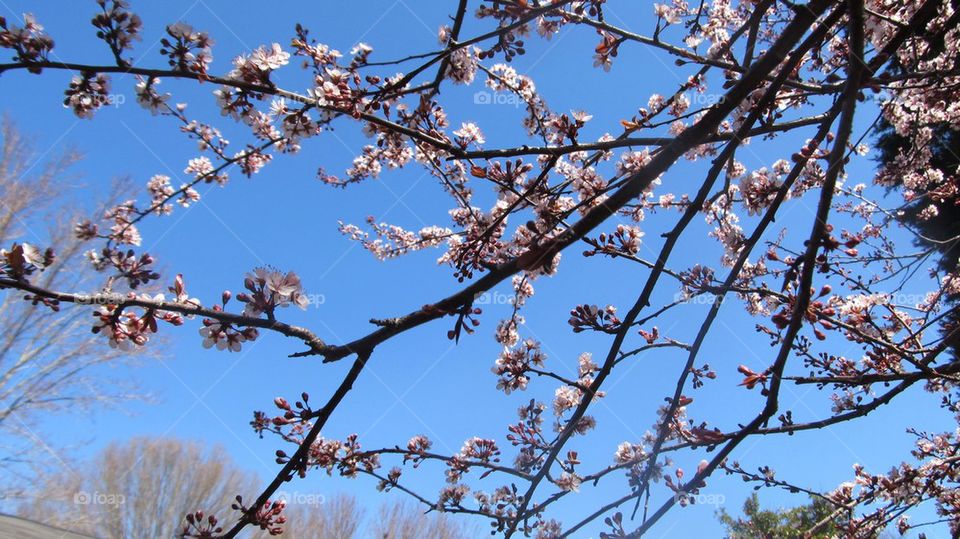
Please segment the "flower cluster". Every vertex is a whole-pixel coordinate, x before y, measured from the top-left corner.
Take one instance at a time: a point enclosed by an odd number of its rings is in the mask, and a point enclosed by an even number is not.
[[[85,72],[80,76],[74,76],[65,92],[64,107],[71,108],[79,118],[91,119],[95,111],[108,103],[110,99],[109,88],[109,80],[105,75]]]
[[[8,24],[5,18],[0,15],[0,47],[10,49],[16,53],[12,60],[19,62],[32,63],[47,61],[48,56],[54,45],[53,40],[43,31],[43,27],[37,23],[33,15],[28,13],[23,15],[23,28]],[[28,66],[28,70],[33,73],[41,73],[41,68]]]
[[[362,472],[371,473],[380,467],[380,459],[378,453],[363,452],[355,434],[351,434],[343,441],[318,439],[310,448],[307,465],[325,469],[331,474],[335,467],[342,476],[352,478]]]
[[[465,148],[471,144],[474,144],[479,146],[485,143],[485,139],[479,128],[475,123],[470,122],[468,123],[463,123],[461,129],[454,131],[453,134],[457,137],[456,141],[459,146]]]
[[[546,356],[540,349],[539,343],[531,339],[527,339],[514,348],[505,348],[496,361],[491,371],[498,376],[497,388],[507,394],[515,390],[525,390],[529,380],[528,374],[531,368],[543,366]]]
[[[160,79],[152,78],[140,78],[135,88],[136,100],[142,107],[150,111],[153,116],[166,110],[167,106],[167,102],[171,96],[169,93],[161,94],[156,90],[156,86],[160,84]]]
[[[739,190],[749,215],[760,214],[771,205],[782,185],[783,176],[790,172],[791,164],[785,160],[778,160],[770,170],[764,167],[744,176],[739,185]]]
[[[173,208],[172,205],[166,203],[174,194],[175,191],[171,185],[169,176],[163,175],[155,175],[147,182],[147,189],[152,199],[154,211],[159,215],[165,215],[171,213]]]
[[[226,350],[230,352],[240,352],[243,342],[254,341],[259,337],[259,331],[254,327],[240,327],[235,324],[212,318],[203,319],[203,326],[198,333],[203,337],[202,346],[208,349],[215,346],[218,350]],[[213,310],[222,312],[231,298],[231,292],[225,291],[222,295],[221,305],[214,305]]]
[[[228,74],[227,78],[254,84],[270,85],[269,78],[271,72],[289,63],[290,54],[282,49],[278,43],[274,43],[269,47],[261,46],[254,50],[251,54],[238,56],[233,61],[234,69]]]
[[[595,305],[579,305],[570,311],[570,318],[567,323],[572,326],[575,333],[578,333],[588,329],[608,333],[615,333],[619,328],[621,323],[620,319],[616,316],[616,306],[609,305],[602,309]]]
[[[127,201],[107,210],[104,214],[103,219],[114,222],[110,229],[110,239],[119,244],[125,244],[139,246],[142,239],[135,222],[139,217],[139,213],[132,200]]]
[[[175,326],[183,325],[183,317],[179,313],[164,311],[153,308],[143,308],[141,314],[124,305],[124,296],[118,296],[115,303],[101,305],[93,314],[96,319],[92,329],[92,333],[104,336],[108,341],[110,347],[129,352],[146,344],[149,339],[149,335],[157,332],[159,320]],[[163,294],[138,296],[130,292],[125,299],[140,299],[155,302],[161,302],[165,300]]]
[[[315,134],[317,130],[317,126],[312,119],[308,111],[304,108],[289,107],[284,99],[281,98],[273,101],[270,111],[270,116],[279,120],[283,136],[288,140],[288,143],[294,144],[302,138]]]
[[[591,120],[593,116],[584,111],[572,111],[569,115],[565,113],[552,115],[546,120],[545,125],[546,134],[548,141],[554,144],[562,144],[566,141],[573,143],[577,142],[579,133],[586,123]]]
[[[544,101],[537,92],[535,82],[530,77],[520,74],[511,66],[501,63],[492,65],[487,71],[488,77],[486,81],[487,86],[496,91],[508,91],[514,94],[526,105],[527,113],[522,122],[528,134],[533,135],[545,135],[545,122],[552,114]]]
[[[409,252],[437,246],[453,237],[452,229],[433,226],[425,227],[416,232],[406,230],[398,226],[384,223],[376,223],[373,217],[369,217],[367,223],[372,229],[377,238],[371,239],[370,234],[364,231],[357,226],[340,222],[339,227],[341,233],[360,244],[380,260],[385,260],[403,255]]]
[[[282,500],[272,501],[268,500],[258,507],[254,508],[248,508],[244,506],[242,497],[238,495],[231,507],[234,511],[239,511],[250,519],[251,524],[260,528],[272,536],[281,535],[284,530],[282,526],[286,521],[286,517],[282,514],[286,507],[286,501]]]
[[[447,461],[448,467],[446,471],[446,478],[447,482],[455,484],[461,480],[463,475],[469,472],[471,464],[480,463],[494,463],[499,462],[500,451],[494,440],[484,439],[477,437],[466,440],[460,452],[452,457]]]
[[[871,474],[860,464],[854,465],[854,480],[840,485],[828,495],[834,504],[853,506],[861,503],[876,502],[866,513],[853,516],[843,527],[847,530],[856,530],[860,533],[879,533],[905,510],[927,499],[935,500],[937,512],[949,525],[952,534],[960,533],[960,499],[957,488],[960,484],[960,456],[956,443],[956,433],[946,433],[933,435],[910,431],[919,437],[913,455],[920,461],[919,465],[904,462],[884,474]],[[904,533],[911,527],[906,519],[900,518],[896,526]]]
[[[114,269],[119,277],[124,278],[131,289],[136,289],[141,285],[160,278],[159,273],[150,268],[155,260],[147,252],[137,256],[133,249],[128,251],[104,249],[101,255],[94,257],[94,265],[100,269],[108,265]]]
[[[405,464],[409,459],[413,464],[414,468],[418,467],[420,463],[424,460],[424,454],[432,448],[432,443],[425,435],[418,435],[411,438],[407,444],[407,452],[404,456],[403,461]]]
[[[518,408],[519,422],[508,426],[507,440],[514,446],[520,447],[514,461],[514,465],[519,471],[528,472],[540,468],[543,463],[542,449],[546,446],[543,437],[543,414],[546,408],[543,404],[532,399],[527,404]]]
[[[459,508],[462,502],[470,492],[470,488],[462,484],[447,485],[441,489],[440,495],[437,504],[440,511]]]
[[[222,533],[223,529],[218,520],[213,514],[205,515],[203,511],[196,511],[185,516],[186,523],[177,537],[181,539],[189,538],[206,539],[213,537]]]
[[[55,256],[52,248],[42,251],[29,243],[13,243],[10,249],[0,249],[0,275],[13,280],[22,280],[36,272],[42,270],[54,262]]]
[[[630,256],[636,255],[639,252],[644,234],[638,227],[622,224],[618,224],[616,230],[612,233],[601,233],[594,243],[597,247],[593,250],[585,251],[583,255],[590,256],[600,253],[612,256],[618,254]]]
[[[203,319],[203,327],[199,330],[199,334],[203,337],[202,346],[208,349],[215,346],[218,350],[226,350],[232,352],[239,352],[244,342],[254,341],[259,335],[258,329],[251,327],[247,327],[242,329],[238,329],[231,324],[226,323],[212,319]]]
[[[465,47],[460,47],[450,53],[445,76],[456,83],[468,85],[473,82],[477,70],[479,50],[474,47],[467,46]]]
[[[604,71],[609,72],[612,66],[612,59],[617,56],[620,43],[616,36],[608,32],[600,31],[601,39],[600,43],[596,46],[593,65],[595,67],[601,67]]]
[[[272,156],[254,148],[249,148],[236,154],[232,157],[236,159],[241,171],[245,176],[249,177],[257,173],[268,163],[272,160]],[[221,173],[217,178],[226,178]]]
[[[580,403],[583,395],[582,391],[574,387],[564,385],[558,387],[555,391],[553,406],[554,415],[558,417],[562,416],[567,411],[577,407]]]
[[[176,70],[194,73],[205,76],[212,59],[212,51],[213,41],[206,32],[195,31],[191,25],[181,22],[167,26],[166,31],[167,35],[160,40],[161,47],[160,53],[168,57],[168,64]]]
[[[317,71],[322,71],[328,67],[336,67],[339,59],[343,56],[338,50],[332,49],[327,45],[318,43],[309,36],[309,31],[301,25],[297,24],[295,29],[297,37],[292,40],[292,45],[295,50],[295,55],[306,57],[311,63],[313,68]]]
[[[308,304],[308,297],[304,295],[299,277],[293,272],[284,273],[272,268],[259,267],[255,269],[253,273],[248,274],[244,281],[244,287],[250,292],[237,294],[237,300],[245,304],[244,316],[257,317],[265,313],[272,320],[276,307],[287,307],[292,304],[304,309]]]
[[[276,397],[273,402],[275,407],[283,413],[281,415],[271,416],[262,411],[254,411],[254,419],[249,423],[254,431],[262,438],[265,431],[276,434],[288,442],[301,443],[305,434],[312,426],[311,420],[314,416],[314,411],[309,404],[309,395],[304,391],[300,400],[296,401],[292,408],[286,399],[282,397]],[[278,464],[286,463],[289,458],[284,451],[278,451],[276,455]]]
[[[131,48],[133,41],[139,40],[142,27],[142,22],[139,16],[129,10],[129,3],[125,0],[96,0],[102,11],[94,16],[91,22],[97,30],[97,37],[104,40],[110,48],[118,62],[126,62],[121,58],[124,51]]]
[[[646,458],[647,454],[643,444],[635,444],[625,441],[618,446],[614,456],[614,460],[616,464],[621,465],[629,464],[639,462]]]

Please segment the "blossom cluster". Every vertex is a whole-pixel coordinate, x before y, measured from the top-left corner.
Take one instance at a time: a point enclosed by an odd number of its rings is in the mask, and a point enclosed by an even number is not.
[[[159,53],[168,57],[168,63],[170,67],[180,71],[196,73],[202,76],[207,74],[208,68],[213,59],[212,52],[213,41],[206,32],[196,31],[191,25],[181,22],[177,22],[166,27],[167,36],[160,39],[161,48]]]
[[[244,286],[249,293],[241,293],[237,295],[237,300],[245,304],[244,309],[244,316],[257,317],[263,314],[272,319],[276,308],[284,308],[294,304],[304,310],[309,301],[303,291],[299,276],[293,272],[284,273],[272,268],[259,267],[245,277]]]
[[[44,32],[44,28],[38,23],[33,15],[28,13],[23,15],[23,26],[19,27],[8,23],[5,17],[0,16],[0,47],[13,50],[15,54],[13,60],[18,62],[35,63],[46,61],[54,45],[53,39]],[[37,67],[27,66],[32,73],[40,73],[41,69]]]
[[[117,303],[101,305],[94,313],[95,321],[92,329],[93,333],[101,335],[106,338],[111,348],[116,348],[128,352],[145,345],[149,339],[149,335],[157,332],[159,320],[175,326],[183,325],[183,317],[178,313],[149,308],[142,309],[142,313],[138,313],[129,307],[124,307],[122,296]],[[164,301],[163,294],[138,296],[132,293],[126,296],[131,299],[144,299],[149,301],[160,302]]]

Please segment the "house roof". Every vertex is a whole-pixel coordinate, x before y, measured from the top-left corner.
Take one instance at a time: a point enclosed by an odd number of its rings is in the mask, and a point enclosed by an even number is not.
[[[91,536],[70,531],[11,515],[0,514],[0,539],[96,539]]]

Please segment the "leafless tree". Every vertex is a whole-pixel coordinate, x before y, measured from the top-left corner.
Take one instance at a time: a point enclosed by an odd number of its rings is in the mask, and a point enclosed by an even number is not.
[[[357,537],[363,522],[364,515],[367,513],[353,496],[340,494],[331,496],[321,496],[314,498],[308,496],[287,496],[288,505],[285,513],[287,520],[279,537],[290,539],[295,539],[299,537],[316,538],[330,537],[351,539]],[[259,535],[265,537],[269,536],[269,532],[258,530]]]
[[[225,448],[171,438],[139,438],[110,444],[89,463],[55,471],[42,476],[18,509],[20,516],[69,530],[112,539],[150,539],[175,536],[182,528],[184,516],[194,511],[196,507],[210,507],[212,511],[227,511],[235,502],[236,493],[256,488],[258,478],[235,463]],[[354,497],[343,494],[329,495],[287,492],[286,522],[282,532],[271,534],[269,530],[255,529],[247,536],[252,538],[281,537],[285,538],[348,539],[363,537],[364,511]],[[367,536],[388,539],[465,539],[470,536],[462,525],[440,515],[425,515],[421,510],[402,502],[386,503],[380,508],[379,517],[367,523]]]
[[[384,504],[380,508],[378,517],[370,535],[377,539],[458,539],[472,537],[479,537],[485,535],[483,531],[469,527],[462,521],[453,520],[450,516],[424,513],[423,507],[407,502]]]
[[[21,516],[75,531],[113,538],[144,538],[172,537],[179,531],[184,515],[200,506],[228,510],[235,495],[257,482],[256,476],[239,468],[230,458],[223,447],[209,447],[197,442],[186,442],[174,439],[135,438],[125,443],[115,443],[108,446],[89,463],[50,473],[40,479],[38,486],[18,508]]]
[[[56,312],[42,302],[29,300],[29,294],[11,292],[0,296],[0,443],[0,498],[17,496],[39,458],[48,464],[64,457],[55,448],[58,444],[48,436],[43,419],[91,412],[125,399],[142,397],[131,383],[102,367],[121,363],[130,364],[136,355],[101,346],[90,330],[88,309],[71,305],[56,305]],[[85,245],[74,236],[73,226],[82,213],[68,186],[72,183],[70,167],[80,156],[73,152],[64,152],[51,159],[42,159],[29,141],[9,119],[2,119],[0,126],[0,242],[10,243],[16,240],[51,246],[57,257],[41,278],[45,285],[55,287],[67,286],[82,291],[95,292],[101,290],[104,278],[84,260]],[[115,199],[123,188],[119,182],[108,198]]]

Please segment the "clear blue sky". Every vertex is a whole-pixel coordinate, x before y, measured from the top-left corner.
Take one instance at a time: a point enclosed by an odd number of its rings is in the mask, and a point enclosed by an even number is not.
[[[253,180],[234,173],[227,188],[203,188],[203,202],[142,226],[143,246],[157,257],[168,278],[183,272],[191,294],[212,305],[223,289],[241,290],[244,273],[263,263],[301,274],[307,293],[322,295],[325,303],[303,312],[287,309],[281,319],[310,327],[329,342],[341,343],[369,332],[368,318],[401,315],[458,288],[449,268],[435,265],[436,250],[381,263],[337,232],[337,220],[361,224],[367,215],[413,229],[429,224],[447,225],[447,197],[432,179],[415,166],[339,191],[316,180],[317,167],[342,172],[365,141],[352,123],[339,122],[336,130],[307,141],[300,156],[280,156]],[[83,442],[78,455],[90,455],[107,443],[137,435],[167,435],[222,444],[234,459],[269,480],[277,469],[272,457],[280,442],[271,436],[260,441],[248,426],[253,410],[271,410],[274,396],[293,397],[306,390],[320,402],[341,378],[349,362],[323,366],[317,359],[287,359],[299,345],[268,333],[237,355],[201,349],[198,320],[177,329],[163,329],[171,340],[170,357],[130,372],[161,401],[155,405],[132,404],[127,412],[58,419],[49,425],[62,443]],[[366,448],[402,444],[414,434],[428,434],[439,452],[456,453],[466,438],[476,435],[501,440],[507,461],[514,457],[503,436],[519,405],[534,397],[550,402],[555,385],[535,379],[530,390],[503,397],[490,370],[499,350],[491,335],[506,306],[487,306],[478,332],[455,346],[445,338],[449,319],[416,329],[378,348],[368,369],[323,434],[341,438],[355,431]],[[133,2],[146,27],[134,53],[138,66],[165,67],[157,42],[165,25],[182,19],[215,38],[213,73],[226,73],[234,56],[275,41],[288,46],[296,22],[304,23],[318,40],[344,52],[361,40],[374,46],[374,60],[384,60],[436,49],[436,29],[447,22],[457,2],[382,0],[353,3],[288,2],[271,4],[214,0]],[[134,102],[132,77],[113,77],[113,93],[124,97],[124,103],[101,110],[93,121],[80,120],[59,104],[70,75],[62,71],[38,77],[20,71],[0,77],[0,106],[44,149],[76,148],[85,154],[74,196],[93,201],[113,177],[128,175],[141,187],[154,174],[168,174],[178,186],[187,160],[197,156],[195,144],[180,133],[173,119],[152,117]],[[626,44],[609,74],[591,67],[595,33],[575,28],[546,41],[531,36],[527,54],[514,61],[519,72],[532,76],[553,110],[583,109],[594,115],[586,134],[594,137],[619,130],[618,120],[630,117],[655,92],[669,95],[693,71],[674,67],[671,58]],[[859,423],[783,438],[748,440],[734,454],[747,468],[769,463],[780,477],[814,489],[829,489],[850,478],[856,461],[879,473],[907,456],[912,441],[902,432],[907,425],[934,429],[945,420],[928,396],[915,392]],[[583,259],[575,247],[565,254],[558,277],[538,280],[521,336],[539,339],[557,370],[574,373],[580,352],[604,353],[608,339],[571,332],[565,320],[576,303],[612,304],[629,309],[647,274],[644,269]],[[588,471],[611,462],[617,443],[638,440],[654,421],[654,410],[672,388],[681,358],[675,353],[643,357],[611,378],[607,396],[592,409],[600,427],[587,443],[575,439]],[[762,406],[758,392],[730,391],[738,363],[765,369],[773,356],[765,338],[752,331],[755,323],[732,301],[724,310],[703,356],[723,380],[696,391],[691,416],[730,431]],[[0,14],[15,22],[23,11],[33,12],[56,41],[55,60],[109,64],[110,53],[88,22],[96,9],[94,2],[2,0]],[[444,86],[441,96],[454,126],[467,119],[479,122],[490,146],[523,143],[519,111],[510,105],[476,106],[471,98],[480,81],[470,88]],[[236,152],[248,139],[243,130],[218,115],[209,85],[163,81],[162,89],[189,103],[188,115],[220,126]],[[651,533],[651,537],[720,536],[712,505],[673,510]],[[584,510],[626,492],[626,478],[619,474],[566,499],[556,519],[574,523]],[[352,492],[372,507],[384,499],[368,478],[351,481],[318,474],[287,487],[290,492]],[[827,397],[811,387],[785,386],[782,406],[801,420],[828,414]],[[611,22],[645,34],[653,29],[652,5],[647,2],[612,2],[604,9]],[[689,342],[706,308],[693,306],[658,323],[662,332]],[[719,267],[719,251],[713,240],[701,239],[678,252],[673,267],[682,269],[699,262]],[[703,492],[725,497],[727,509],[736,513],[750,490],[739,479],[715,476]],[[749,169],[769,165],[793,148],[797,138],[739,154]],[[703,164],[680,164],[664,178],[679,195],[699,184]],[[433,498],[442,484],[442,468],[427,466],[404,475],[420,491]],[[793,233],[807,235],[812,202],[792,202],[778,225],[802,224]],[[656,217],[646,223],[645,255],[658,247],[665,220]],[[302,91],[308,83],[305,73],[289,65],[280,75],[281,84]],[[866,158],[851,165],[850,183],[870,182],[872,164]],[[769,490],[762,497],[770,505],[801,503],[805,500]],[[470,17],[463,34],[470,37],[489,27]],[[692,471],[703,454],[684,454],[678,464]],[[859,119],[860,132],[874,117],[868,111]],[[469,483],[491,490],[499,485],[488,480]],[[668,495],[657,487],[655,501]],[[701,222],[692,237],[707,230]],[[661,301],[674,293],[664,288]]]

